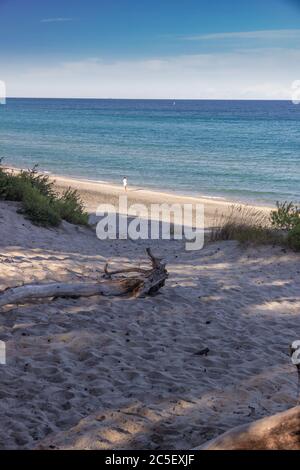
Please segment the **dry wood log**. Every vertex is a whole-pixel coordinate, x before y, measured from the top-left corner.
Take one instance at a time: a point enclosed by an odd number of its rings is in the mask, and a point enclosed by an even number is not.
[[[96,282],[57,283],[41,284],[30,284],[13,288],[8,288],[0,294],[0,308],[9,305],[23,304],[32,300],[37,299],[59,297],[69,297],[74,298],[96,296],[119,296],[132,293],[136,297],[142,297],[146,295],[152,295],[158,291],[164,285],[168,275],[165,265],[159,258],[155,258],[148,247],[147,253],[151,261],[152,269],[143,269],[136,267],[109,272],[107,263],[105,266],[104,273],[104,278]],[[123,277],[116,279],[112,279],[113,275],[124,273],[139,273],[140,277]]]

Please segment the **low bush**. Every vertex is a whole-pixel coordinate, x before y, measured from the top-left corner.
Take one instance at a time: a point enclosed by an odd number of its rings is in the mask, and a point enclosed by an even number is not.
[[[5,200],[16,201],[22,201],[26,190],[31,187],[30,183],[24,181],[19,175],[15,175],[11,173],[5,174],[5,172],[1,172],[0,181],[0,198]]]
[[[59,213],[62,219],[74,224],[84,225],[88,225],[88,214],[89,213],[85,212],[83,203],[77,191],[70,188],[68,188],[62,195],[59,199],[55,201],[55,206]]]
[[[291,202],[285,202],[281,203],[277,201],[276,206],[278,207],[271,212],[271,223],[274,228],[288,231],[292,229],[297,225],[300,224],[300,209]]]
[[[22,202],[22,211],[26,216],[30,220],[37,225],[46,226],[58,226],[62,220],[60,215],[52,202],[35,187],[30,187],[25,190],[24,195]]]
[[[20,173],[20,179],[25,183],[29,183],[33,187],[37,189],[40,193],[48,198],[48,199],[53,200],[57,197],[54,188],[54,181],[50,181],[49,176],[44,174],[40,174],[37,169],[38,167],[36,164],[32,169],[26,170],[22,170]]]
[[[38,173],[37,166],[30,170],[23,170],[18,173],[4,169],[1,165],[0,160],[0,199],[21,202],[22,206],[21,212],[33,222],[38,225],[49,226],[58,226],[62,219],[74,224],[88,225],[88,214],[85,212],[83,203],[77,191],[70,188],[65,191],[62,195],[58,195],[55,191],[54,186],[54,182],[50,181],[49,176]]]
[[[296,251],[300,251],[300,222],[299,224],[293,227],[289,232],[287,238],[287,242],[289,247]]]

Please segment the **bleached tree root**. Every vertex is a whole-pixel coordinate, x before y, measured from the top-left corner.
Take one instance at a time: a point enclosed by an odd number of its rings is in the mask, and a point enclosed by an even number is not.
[[[131,268],[109,272],[107,263],[104,269],[104,278],[96,282],[59,283],[39,284],[30,284],[18,287],[6,289],[0,296],[0,308],[10,305],[24,304],[37,299],[60,297],[68,297],[72,298],[98,296],[108,296],[106,297],[121,296],[130,293],[136,297],[142,297],[155,294],[164,285],[168,275],[165,265],[161,260],[153,256],[149,247],[147,253],[151,261],[152,269]],[[125,273],[139,273],[139,277],[123,277],[116,279],[111,279],[115,275]]]

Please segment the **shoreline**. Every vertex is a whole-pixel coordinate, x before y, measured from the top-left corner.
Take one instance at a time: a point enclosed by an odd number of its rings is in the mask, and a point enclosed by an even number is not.
[[[129,186],[128,190],[125,194],[123,187],[114,183],[103,181],[95,181],[83,178],[77,178],[70,176],[57,175],[46,171],[40,171],[41,174],[48,175],[51,181],[54,181],[58,191],[62,191],[70,187],[78,190],[85,206],[86,210],[91,213],[95,212],[100,204],[109,204],[118,205],[119,196],[127,195],[129,204],[144,204],[149,208],[151,204],[161,204],[165,203],[170,204],[203,204],[205,212],[205,228],[211,226],[217,215],[226,215],[230,209],[234,205],[252,208],[258,210],[269,213],[274,207],[266,205],[261,205],[216,198],[211,198],[208,196],[199,196],[199,197],[161,190],[155,190],[138,186]],[[15,171],[20,171],[21,169],[10,165],[5,168]]]
[[[178,197],[209,201],[214,202],[218,202],[233,205],[233,204],[272,209],[276,206],[271,204],[266,201],[259,202],[252,199],[232,199],[219,195],[210,195],[189,190],[182,191],[169,188],[163,189],[159,187],[143,186],[137,184],[133,185],[129,184],[129,188],[135,191],[144,191],[162,195],[163,194],[167,196],[176,198]],[[123,190],[122,184],[114,181],[96,179],[92,179],[78,176],[66,175],[59,174],[48,171],[41,171],[41,173],[49,175],[49,177],[56,179],[60,179],[73,181],[75,183],[78,181],[82,182],[101,185]]]
[[[257,200],[248,198],[231,198],[224,195],[210,195],[190,190],[176,190],[171,188],[163,189],[161,187],[151,186],[142,186],[138,184],[132,185],[129,183],[130,188],[136,191],[144,190],[150,192],[162,194],[169,196],[189,198],[220,202],[224,202],[228,204],[235,204],[261,208],[266,208],[273,209],[275,206],[275,201],[273,204],[267,200],[261,199],[261,203]],[[77,175],[70,175],[57,173],[44,169],[38,169],[39,173],[47,175],[52,179],[57,179],[70,180],[76,183],[78,181],[87,183],[96,184],[107,186],[111,186],[113,188],[123,188],[120,178],[120,183],[110,180],[93,179]],[[30,167],[18,167],[11,164],[3,166],[5,168],[17,171],[26,170],[30,169]]]

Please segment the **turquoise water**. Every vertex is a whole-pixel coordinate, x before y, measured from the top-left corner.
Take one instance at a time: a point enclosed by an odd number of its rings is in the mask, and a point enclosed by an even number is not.
[[[6,105],[0,107],[0,157],[4,158],[5,163],[28,168],[38,163],[40,168],[54,173],[89,179],[121,183],[123,176],[127,175],[129,183],[138,186],[240,200],[246,200],[261,203],[289,200],[300,201],[300,107],[289,102],[277,101],[194,101],[142,100],[67,100],[45,99],[8,99]]]

